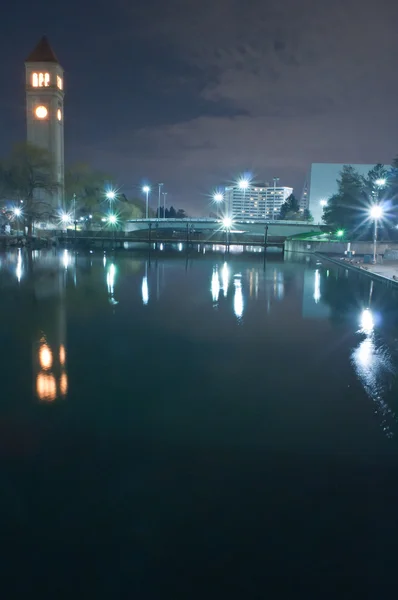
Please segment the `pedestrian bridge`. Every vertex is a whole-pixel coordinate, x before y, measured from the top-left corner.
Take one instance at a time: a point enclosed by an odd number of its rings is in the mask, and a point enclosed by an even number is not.
[[[157,231],[159,232],[167,230],[169,235],[173,232],[176,237],[184,237],[184,232],[189,231],[191,236],[196,237],[205,238],[217,232],[221,232],[227,230],[222,219],[201,218],[173,219],[161,219],[153,218],[151,219],[143,219],[129,220],[125,225],[125,231],[130,233],[151,229],[155,236]],[[296,235],[321,231],[320,227],[309,222],[297,221],[292,221],[243,220],[237,219],[232,221],[232,225],[228,228],[231,234],[240,234],[240,238],[247,236],[251,238],[259,237],[264,238],[266,228],[269,240],[273,238],[284,239]]]

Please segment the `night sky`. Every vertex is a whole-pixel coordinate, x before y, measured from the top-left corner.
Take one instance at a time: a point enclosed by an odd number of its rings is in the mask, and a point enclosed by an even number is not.
[[[48,0],[23,1],[8,3],[0,21],[1,125],[0,150],[4,155],[14,142],[25,139],[24,92],[24,60],[43,34],[47,35],[65,71],[65,149],[67,162],[82,160],[113,174],[128,194],[135,184],[163,181],[171,203],[194,214],[207,213],[207,194],[216,186],[250,170],[259,181],[279,176],[283,185],[292,185],[299,196],[311,162],[388,163],[398,152],[398,81],[397,70],[398,44],[398,2],[391,0],[191,0],[147,0],[139,2],[124,0],[70,0],[60,8]]]

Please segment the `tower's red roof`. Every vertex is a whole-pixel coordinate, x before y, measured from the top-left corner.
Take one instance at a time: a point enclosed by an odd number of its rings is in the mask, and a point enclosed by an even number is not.
[[[43,36],[39,42],[27,58],[25,62],[48,62],[60,64],[46,36]]]

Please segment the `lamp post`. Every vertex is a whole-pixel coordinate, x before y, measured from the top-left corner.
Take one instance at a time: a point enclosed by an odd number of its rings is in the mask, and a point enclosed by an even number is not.
[[[382,208],[379,204],[376,204],[371,207],[370,212],[370,216],[374,221],[374,226],[373,249],[373,263],[375,264],[376,263],[377,251],[377,234],[378,220],[382,218],[383,213],[383,209]]]
[[[273,205],[272,216],[272,220],[274,220],[275,216],[275,207],[276,189],[276,185],[279,180],[279,177],[274,177],[273,180]]]
[[[233,221],[231,217],[226,216],[223,220],[223,226],[226,232],[226,246],[228,250],[229,242],[229,235],[231,227],[232,227]]]
[[[163,183],[159,183],[158,186],[158,211],[157,215],[158,219],[160,218],[160,214],[161,198],[161,188],[162,188],[164,184]]]
[[[146,185],[146,186],[143,187],[143,191],[146,195],[146,219],[148,219],[149,211],[149,197],[150,187]]]
[[[217,206],[217,216],[220,217],[220,205],[224,199],[224,197],[222,193],[218,192],[213,195],[213,199]]]
[[[162,193],[163,197],[163,219],[166,219],[166,200],[167,192],[164,192]]]
[[[239,188],[243,190],[243,211],[241,212],[245,212],[245,205],[246,191],[249,186],[249,181],[246,179],[241,179],[238,183]]]
[[[111,213],[108,217],[108,223],[113,226],[113,235],[114,247],[115,245],[115,233],[117,221],[117,219],[116,215],[112,214]]]
[[[22,212],[20,208],[18,207],[14,207],[13,209],[13,213],[16,220],[17,226],[17,234],[18,236],[19,228],[19,217],[21,216]]]

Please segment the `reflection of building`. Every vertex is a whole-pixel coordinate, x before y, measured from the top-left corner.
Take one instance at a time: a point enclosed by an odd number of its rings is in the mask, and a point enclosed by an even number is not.
[[[61,206],[63,198],[64,178],[64,73],[47,39],[43,37],[35,48],[29,55],[25,62],[26,72],[26,104],[27,126],[27,141],[48,151],[53,158],[53,177],[58,186],[54,202],[56,206]]]
[[[344,163],[312,163],[310,174],[309,195],[309,209],[314,219],[315,223],[322,223],[323,208],[322,204],[330,197],[337,192],[337,181],[344,166]],[[361,175],[365,176],[376,165],[372,164],[352,164],[351,166]]]
[[[287,187],[271,187],[266,184],[253,184],[244,189],[237,185],[225,187],[225,206],[226,214],[236,218],[243,218],[258,219],[271,218],[273,214],[277,217],[283,204],[293,191],[293,188]]]
[[[40,299],[40,306],[43,310],[38,319],[40,330],[34,343],[34,350],[33,362],[35,382],[35,394],[40,401],[51,402],[59,398],[65,398],[68,392],[67,358],[66,339],[66,311],[64,298],[66,269],[61,266],[58,259],[57,267],[51,262],[48,269],[44,269],[35,274],[35,296]],[[53,273],[56,267],[58,272]]]

